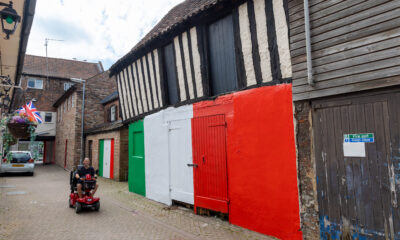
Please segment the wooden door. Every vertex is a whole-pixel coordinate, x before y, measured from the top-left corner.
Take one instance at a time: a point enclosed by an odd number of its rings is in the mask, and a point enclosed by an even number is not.
[[[114,139],[104,139],[100,140],[99,149],[99,175],[103,177],[113,179],[113,175],[114,155]]]
[[[226,133],[225,135],[226,124],[224,115],[216,115],[212,116],[192,118],[192,138],[193,148],[194,178],[195,207],[201,207],[225,213],[228,213],[228,198],[227,175],[226,144]]]
[[[319,206],[321,239],[400,239],[399,229],[400,223],[397,195],[399,191],[397,177],[399,172],[400,142],[400,130],[399,126],[400,112],[398,108],[400,100],[399,94],[384,94],[327,101],[313,102],[313,117],[318,198]],[[368,139],[368,135],[354,137],[347,134],[369,134],[373,134],[373,139]],[[353,145],[352,141],[359,142]]]
[[[191,123],[189,119],[182,120],[171,121],[169,124],[169,149],[170,171],[170,183],[171,199],[190,204],[194,204],[193,170],[190,165],[192,162],[191,128]]]
[[[144,142],[144,138],[143,121],[139,121],[132,123],[129,127],[129,150],[128,177],[129,191],[145,196],[146,195],[145,186],[145,169]]]

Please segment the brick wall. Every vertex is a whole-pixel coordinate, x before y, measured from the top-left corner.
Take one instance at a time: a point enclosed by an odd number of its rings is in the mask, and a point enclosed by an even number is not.
[[[318,207],[316,183],[315,160],[313,153],[312,121],[311,112],[311,107],[308,101],[296,102],[294,105],[295,109],[296,131],[296,145],[297,149],[299,186],[300,200],[300,212],[303,235],[303,239],[319,239],[319,228]]]
[[[117,90],[116,85],[115,77],[109,78],[109,73],[110,72],[106,71],[87,80],[86,85],[85,110],[85,130],[92,128],[99,124],[104,123],[105,116],[104,115],[104,106],[100,102],[106,97]],[[81,91],[81,88],[78,89]]]
[[[69,169],[78,164],[80,159],[80,118],[81,120],[80,109],[81,99],[76,96],[80,96],[75,91],[73,94],[57,107],[57,112],[59,113],[57,119],[56,136],[56,156],[55,163],[63,167],[64,167],[65,155],[66,157],[66,168]],[[67,146],[67,153],[65,150],[66,140],[68,141]],[[66,107],[64,112],[64,104],[67,104],[68,101],[68,107]],[[71,97],[74,103],[71,106]],[[58,112],[62,110],[62,113]],[[60,113],[62,116],[61,118]]]
[[[92,141],[92,165],[95,169],[99,169],[99,140],[104,139],[114,139],[114,180],[121,181],[126,181],[128,174],[128,130],[129,129],[125,128],[120,130],[104,133],[100,133],[86,136],[86,146],[89,146],[89,141]],[[86,147],[85,152],[85,156],[89,156],[89,149],[90,148]]]
[[[36,99],[35,106],[39,111],[52,112],[56,110],[53,105],[57,99],[61,97],[64,92],[64,83],[71,82],[67,80],[63,79],[49,78],[48,82],[45,77],[35,77],[27,75],[23,75],[20,80],[21,80],[21,89],[15,89],[15,95],[12,107],[13,110],[18,108],[25,104],[27,100],[28,101],[34,98]],[[39,89],[27,88],[28,79],[38,79],[43,81],[43,89]]]

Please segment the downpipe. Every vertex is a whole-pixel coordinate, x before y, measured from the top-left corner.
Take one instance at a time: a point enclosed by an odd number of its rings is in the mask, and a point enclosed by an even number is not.
[[[311,50],[311,45],[310,28],[309,9],[309,4],[308,0],[304,0],[304,8],[305,28],[306,48],[307,69],[308,83],[310,86],[314,86],[315,85],[313,73],[312,59]]]

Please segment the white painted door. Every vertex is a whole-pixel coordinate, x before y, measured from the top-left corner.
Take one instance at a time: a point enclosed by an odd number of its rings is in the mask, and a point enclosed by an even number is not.
[[[104,139],[104,144],[103,161],[103,177],[108,178],[110,178],[110,166],[111,158],[110,160],[111,152],[111,141],[110,139],[106,139],[105,141]]]
[[[170,172],[171,185],[170,187],[171,195],[171,199],[191,204],[194,204],[193,172],[192,167],[189,167],[188,164],[192,164],[192,151],[191,128],[191,123],[190,119],[186,119],[182,120],[178,120],[169,122],[169,150]]]

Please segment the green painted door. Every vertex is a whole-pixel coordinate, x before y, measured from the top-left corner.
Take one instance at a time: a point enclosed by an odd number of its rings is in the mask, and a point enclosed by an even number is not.
[[[103,140],[99,140],[99,159],[98,157],[99,161],[99,176],[103,176],[103,166],[104,150],[104,140],[102,139]]]
[[[145,167],[144,144],[144,138],[143,121],[138,121],[129,125],[129,174],[128,179],[129,187],[129,191],[145,196],[146,195],[145,184]]]

